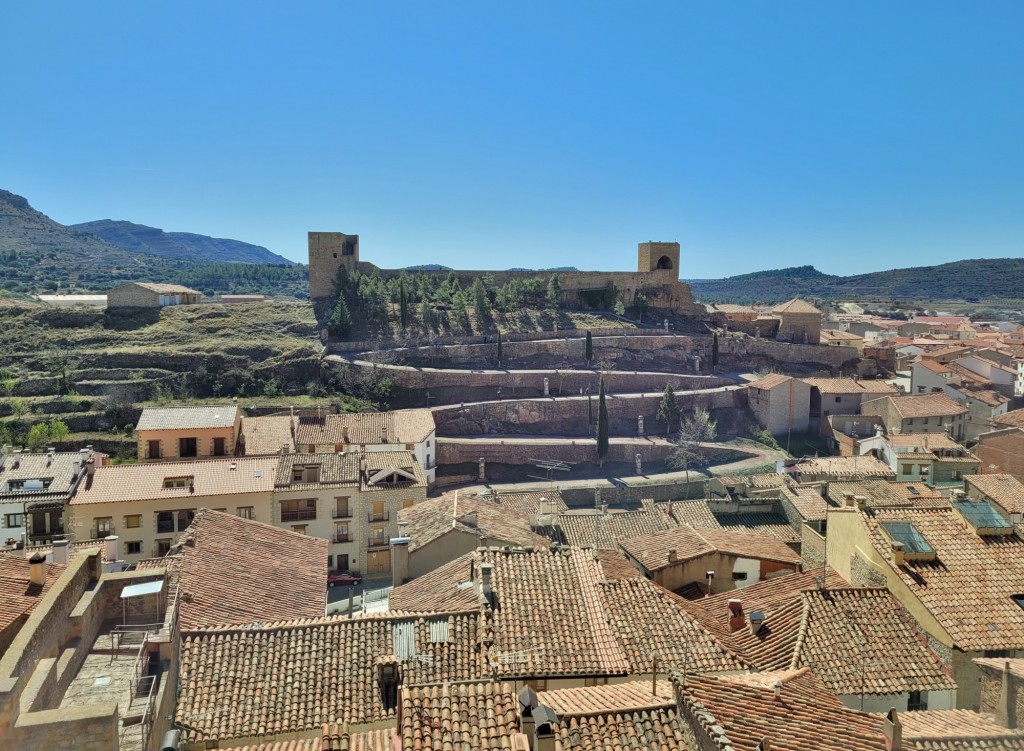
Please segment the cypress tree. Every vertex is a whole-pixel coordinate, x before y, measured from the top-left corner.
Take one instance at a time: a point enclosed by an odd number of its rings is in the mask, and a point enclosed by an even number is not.
[[[407,328],[408,322],[408,300],[404,277],[399,282],[399,294],[400,316],[400,324],[403,331]]]
[[[603,461],[609,450],[609,420],[605,397],[605,389],[604,382],[602,377],[599,384],[599,399],[597,445],[597,452],[599,460],[599,465],[603,467]]]
[[[672,388],[670,384],[666,384],[659,406],[656,418],[666,423],[667,435],[671,435],[674,426],[679,423],[681,413]]]
[[[714,331],[712,346],[712,355],[711,357],[713,369],[717,369],[720,360],[719,343],[718,333]]]
[[[500,368],[503,357],[503,343],[501,331],[499,329],[497,336],[497,345],[496,350],[498,367]]]
[[[589,330],[586,332],[585,347],[585,357],[588,367],[593,358],[593,344],[591,332]]]

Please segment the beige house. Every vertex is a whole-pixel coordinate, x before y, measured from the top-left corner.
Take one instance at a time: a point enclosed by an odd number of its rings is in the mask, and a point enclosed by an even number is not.
[[[118,558],[130,563],[166,554],[189,526],[199,508],[209,508],[271,524],[274,483],[277,472],[278,457],[268,457],[102,466],[96,469],[67,506],[65,529],[72,540],[103,538],[112,535],[118,537]]]
[[[307,534],[329,540],[328,565],[340,571],[353,570],[369,575],[383,575],[391,572],[391,539],[398,536],[398,512],[426,499],[427,484],[423,471],[412,452],[405,451],[365,453],[318,453],[292,454],[280,457],[274,484],[272,523],[298,533]]]
[[[780,435],[790,432],[799,432],[807,429],[809,417],[810,393],[810,386],[798,379],[779,374],[770,374],[748,385],[748,405],[760,423],[771,435]]]
[[[200,303],[203,295],[197,291],[181,285],[132,282],[109,289],[107,295],[107,309],[119,309],[146,308],[157,309],[169,306]]]
[[[785,303],[777,306],[771,310],[772,316],[778,318],[780,322],[776,338],[782,341],[809,344],[819,344],[821,337],[821,326],[822,314],[815,306],[799,298],[795,298]]]
[[[865,343],[864,338],[848,331],[833,329],[822,329],[820,333],[820,344],[827,346],[839,347],[846,346],[856,348],[859,354],[863,356]]]
[[[237,441],[241,431],[241,418],[237,406],[167,407],[144,408],[136,427],[138,458],[140,462],[223,457],[244,453]]]
[[[889,396],[863,402],[861,414],[880,417],[884,423],[888,433],[936,433],[947,432],[956,441],[963,441],[967,409],[944,393],[932,393],[928,394],[903,396]]]

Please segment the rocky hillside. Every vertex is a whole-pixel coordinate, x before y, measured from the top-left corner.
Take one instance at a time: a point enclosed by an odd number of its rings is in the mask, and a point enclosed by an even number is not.
[[[94,235],[129,252],[160,256],[166,258],[190,260],[201,262],[213,262],[294,265],[292,261],[272,252],[264,247],[235,240],[181,232],[166,232],[161,229],[124,221],[117,221],[107,219],[72,225],[71,229]]]

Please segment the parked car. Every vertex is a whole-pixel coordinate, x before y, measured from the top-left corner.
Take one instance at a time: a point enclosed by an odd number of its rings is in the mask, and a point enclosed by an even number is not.
[[[327,579],[328,587],[333,587],[337,585],[353,585],[361,583],[363,577],[360,573],[348,571],[343,572],[330,572]]]

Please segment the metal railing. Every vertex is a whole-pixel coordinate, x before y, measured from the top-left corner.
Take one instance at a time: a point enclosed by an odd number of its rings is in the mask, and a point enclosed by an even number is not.
[[[314,520],[316,519],[316,510],[302,510],[300,511],[282,511],[282,522],[288,522]]]
[[[346,543],[352,541],[352,536],[349,534],[340,535],[342,534],[335,534],[332,538],[333,543]]]
[[[376,512],[372,512],[372,511],[368,513],[368,522],[375,522],[388,521],[390,518],[390,511]]]

